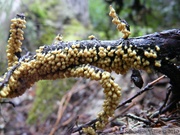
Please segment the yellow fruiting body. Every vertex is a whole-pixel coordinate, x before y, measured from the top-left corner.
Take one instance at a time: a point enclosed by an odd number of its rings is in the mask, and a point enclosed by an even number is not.
[[[110,11],[109,16],[110,16],[114,19],[112,21],[116,26],[117,24],[117,29],[121,32],[123,33],[123,37],[124,39],[128,38],[130,34],[131,34],[129,30],[127,30],[126,25],[124,22],[120,21],[113,7],[111,6],[110,7]]]
[[[57,43],[63,40],[63,36],[59,34],[55,37],[55,40],[54,44],[59,44]]]
[[[24,25],[26,24],[25,17],[22,15],[17,15],[17,17],[11,20],[10,32],[10,36],[8,42],[6,53],[7,53],[8,65],[8,69],[14,65],[16,65],[18,61],[18,58],[16,54],[21,52],[22,39],[23,41],[24,39],[23,34],[24,34],[23,30],[26,26]]]
[[[150,72],[154,69],[150,67],[161,67],[161,62],[158,58],[160,47],[156,46],[153,48],[148,45],[147,49],[142,48],[135,45],[130,42],[127,44],[124,43],[124,39],[122,41],[115,44],[104,45],[102,41],[99,45],[96,40],[90,40],[86,41],[87,45],[85,47],[85,41],[68,42],[62,41],[62,36],[58,35],[54,44],[50,46],[42,46],[37,49],[35,55],[19,60],[16,54],[21,52],[21,48],[23,37],[24,32],[22,30],[25,26],[25,22],[24,18],[17,18],[12,20],[11,28],[10,30],[11,34],[8,43],[7,49],[8,67],[8,71],[12,71],[9,78],[7,84],[0,88],[0,98],[11,98],[19,96],[23,94],[27,88],[31,87],[34,83],[40,80],[46,80],[50,79],[53,80],[61,78],[74,77],[82,77],[91,79],[99,81],[103,88],[104,88],[105,100],[103,104],[103,109],[98,115],[98,120],[95,124],[96,129],[100,129],[104,128],[107,123],[109,118],[112,117],[121,97],[121,88],[115,83],[113,78],[110,73],[110,72],[114,71],[118,74],[124,74],[130,69],[140,69]],[[120,21],[117,16],[113,8],[111,6],[110,16],[114,17],[113,18],[113,23],[115,23],[120,31],[125,35],[122,37],[127,39],[130,33],[126,28],[125,24]],[[94,134],[94,130],[89,127],[87,128],[83,128],[83,132],[92,133]],[[8,73],[1,78],[0,79],[1,83],[8,75]],[[90,36],[90,39],[94,39],[94,36]],[[90,42],[95,42],[94,44],[90,44]]]
[[[82,131],[87,134],[90,135],[97,135],[97,134],[93,128],[92,127],[88,127],[86,128],[82,128]]]
[[[92,40],[96,38],[94,35],[92,35],[88,36],[89,39]]]
[[[99,121],[96,122],[96,129],[102,129],[107,123],[109,118],[113,116],[115,109],[119,102],[121,94],[121,89],[114,81],[109,72],[114,71],[119,74],[125,74],[128,70],[132,68],[145,70],[148,72],[152,71],[149,65],[153,65],[157,67],[161,67],[161,61],[156,60],[156,57],[152,56],[158,52],[154,51],[148,52],[144,51],[145,54],[137,55],[140,49],[132,45],[124,46],[120,43],[113,47],[107,46],[85,47],[80,43],[78,44],[73,44],[69,46],[64,46],[60,49],[48,50],[46,46],[40,47],[36,52],[36,54],[33,59],[24,61],[20,62],[20,66],[15,69],[10,78],[7,86],[3,87],[0,93],[0,98],[10,98],[20,96],[28,88],[33,84],[39,80],[46,79],[55,79],[69,77],[82,77],[89,78],[93,80],[99,80],[101,84],[104,89],[105,96],[105,100],[103,106],[103,110],[98,116]],[[67,42],[61,41],[61,44],[67,44]],[[50,49],[53,46],[49,46]]]

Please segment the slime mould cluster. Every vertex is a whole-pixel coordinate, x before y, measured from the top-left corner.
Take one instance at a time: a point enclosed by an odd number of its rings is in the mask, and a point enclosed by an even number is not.
[[[10,37],[8,41],[7,50],[8,66],[8,67],[12,67],[12,66],[17,64],[18,62],[18,57],[20,57],[20,52],[22,51],[21,48],[22,42],[20,41],[24,40],[23,33],[24,35],[23,29],[27,27],[25,25],[26,23],[24,15],[17,15],[17,17],[16,18],[11,20],[12,24],[11,22],[10,31]]]
[[[110,11],[109,16],[110,16],[114,19],[112,21],[116,26],[117,24],[117,29],[121,32],[123,33],[123,37],[124,39],[129,38],[127,37],[131,34],[127,27],[130,27],[128,26],[127,25],[127,24],[120,20],[117,15],[115,11],[112,6],[110,6]]]
[[[125,74],[130,68],[137,69],[141,69],[150,72],[156,67],[161,67],[161,62],[158,56],[160,49],[158,46],[149,46],[145,49],[136,45],[125,39],[119,40],[115,42],[107,41],[100,41],[91,36],[91,40],[82,41],[68,42],[62,41],[62,36],[58,39],[59,41],[52,45],[48,46],[42,46],[36,50],[36,54],[28,57],[20,58],[21,47],[23,38],[23,33],[22,29],[25,28],[25,19],[22,15],[18,15],[14,20],[13,18],[10,31],[11,33],[10,38],[8,41],[7,53],[8,63],[8,71],[12,71],[9,76],[7,73],[0,79],[1,83],[5,78],[9,78],[7,82],[2,86],[0,88],[0,98],[11,98],[19,96],[24,93],[25,90],[30,87],[39,80],[46,79],[55,79],[69,77],[82,77],[89,78],[93,80],[98,80],[101,84],[104,89],[105,96],[105,100],[103,106],[103,111],[98,114],[98,120],[96,123],[96,129],[101,129],[105,126],[108,121],[108,118],[113,116],[113,114],[119,102],[121,95],[121,88],[115,83],[113,78],[109,72],[114,71],[119,74]],[[123,31],[124,38],[128,38],[130,33],[125,27],[124,23],[120,22],[112,9],[110,13],[113,18],[115,18],[114,21],[120,31]]]

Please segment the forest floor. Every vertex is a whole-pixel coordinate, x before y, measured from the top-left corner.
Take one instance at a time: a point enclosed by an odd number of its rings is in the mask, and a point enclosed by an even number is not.
[[[15,104],[15,108],[10,104],[6,103],[1,105],[0,130],[0,135],[66,135],[70,134],[74,135],[78,135],[80,132],[71,133],[73,129],[92,120],[96,118],[97,114],[101,109],[102,103],[103,105],[104,96],[102,88],[97,81],[92,81],[80,78],[76,83],[57,103],[51,113],[43,123],[39,120],[36,124],[31,125],[26,122],[29,110],[32,106],[35,97],[35,93],[36,87],[32,87],[30,90],[20,97],[10,100]],[[163,104],[166,97],[167,89],[169,86],[168,82],[169,82],[168,78],[164,78],[157,83],[152,89],[145,92],[133,99],[131,103],[126,104],[116,110],[114,118],[110,120],[109,124],[106,127],[104,131],[98,131],[100,135],[111,134],[109,135],[120,134],[180,134],[180,129],[178,129],[180,126],[180,109],[174,110],[173,112],[169,112],[162,114],[155,118],[151,118],[150,116],[157,111]],[[124,76],[113,74],[116,79],[114,80],[122,87],[122,92],[121,103],[125,101],[141,90],[133,85],[130,78],[131,72],[130,72]],[[160,74],[153,75],[149,75],[142,71],[142,75],[144,82],[144,87],[150,82],[158,78]]]

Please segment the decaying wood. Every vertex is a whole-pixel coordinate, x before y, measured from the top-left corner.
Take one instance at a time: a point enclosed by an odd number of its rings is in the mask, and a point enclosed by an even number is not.
[[[114,71],[118,74],[125,74],[129,69],[144,70],[148,72],[159,72],[170,78],[171,89],[172,93],[168,104],[165,108],[161,110],[161,113],[174,108],[180,99],[180,70],[179,66],[180,60],[180,29],[173,29],[133,38],[128,38],[130,33],[123,22],[119,21],[114,12],[110,15],[114,18],[119,30],[124,32],[124,37],[117,40],[99,40],[91,36],[91,40],[73,41],[58,41],[51,45],[42,46],[36,50],[36,53],[28,53],[21,57],[21,40],[23,40],[23,33],[22,29],[25,28],[25,21],[22,17],[12,20],[11,33],[7,48],[8,64],[7,72],[0,78],[0,98],[11,98],[19,96],[23,94],[27,88],[31,87],[36,82],[43,79],[45,80],[72,77],[83,77],[99,81],[104,89],[105,99],[103,106],[103,111],[99,113],[95,127],[97,129],[102,129],[108,121],[108,118],[112,116],[115,110],[118,105],[121,94],[121,88],[114,82],[114,78],[111,76],[110,72]],[[81,129],[86,133],[95,132],[91,127]]]

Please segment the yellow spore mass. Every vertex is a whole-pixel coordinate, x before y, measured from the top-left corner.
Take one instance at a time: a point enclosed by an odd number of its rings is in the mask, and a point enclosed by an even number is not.
[[[20,58],[19,54],[21,51],[21,47],[24,33],[23,30],[25,27],[25,17],[21,16],[16,17],[18,18],[13,19],[10,30],[11,34],[9,39],[7,49],[8,67],[8,71],[0,80],[2,84],[4,79],[8,80],[4,86],[0,87],[0,98],[11,98],[19,96],[23,94],[27,88],[31,87],[34,83],[40,80],[46,79],[50,79],[52,80],[60,78],[73,77],[82,77],[91,79],[99,81],[104,89],[105,99],[102,111],[98,115],[98,120],[95,124],[96,129],[100,129],[104,128],[107,123],[109,118],[112,117],[121,97],[121,88],[115,83],[113,78],[110,73],[110,72],[114,71],[118,74],[125,74],[128,70],[133,68],[148,71],[146,72],[151,72],[152,69],[151,66],[157,67],[161,67],[161,61],[157,59],[158,57],[158,52],[160,51],[160,47],[156,46],[153,48],[149,47],[145,50],[129,42],[126,45],[123,40],[112,45],[112,44],[104,45],[104,42],[109,42],[107,41],[102,42],[95,40],[90,40],[86,41],[86,46],[84,41],[68,42],[62,41],[62,36],[58,35],[56,38],[57,42],[50,46],[42,46],[36,50],[36,54],[28,57]],[[113,18],[113,23],[117,25],[118,30],[124,34],[123,38],[127,39],[130,33],[126,28],[125,24],[119,20],[113,8],[110,5],[110,14]],[[87,128],[83,128],[84,133],[85,132],[94,134],[93,128],[89,127]],[[93,35],[88,38],[93,39],[95,38]]]

